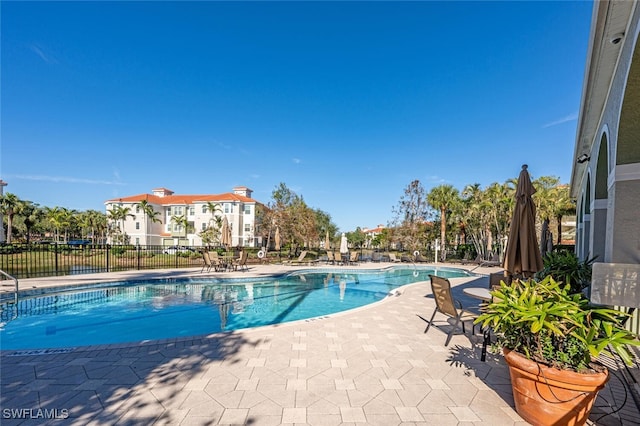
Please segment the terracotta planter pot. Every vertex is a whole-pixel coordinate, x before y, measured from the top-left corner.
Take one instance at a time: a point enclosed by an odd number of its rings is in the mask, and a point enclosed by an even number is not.
[[[523,419],[535,426],[554,425],[572,426],[585,424],[588,418],[597,394],[605,385],[609,378],[608,370],[601,373],[585,374],[552,368],[534,362],[512,351],[505,349],[504,354],[510,373],[516,410]]]

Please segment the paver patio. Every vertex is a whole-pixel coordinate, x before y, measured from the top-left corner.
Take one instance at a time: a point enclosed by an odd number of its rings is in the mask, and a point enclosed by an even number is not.
[[[21,351],[1,351],[1,389],[2,424],[103,425],[218,425],[242,424],[265,425],[293,424],[300,425],[512,425],[525,424],[514,410],[509,375],[501,356],[489,354],[486,362],[479,361],[482,335],[455,335],[447,348],[443,346],[448,326],[443,317],[424,335],[425,322],[434,308],[429,282],[423,282],[403,287],[398,293],[372,305],[343,313],[273,326],[214,334],[209,336],[166,340],[135,344],[77,348],[68,352],[28,355]],[[629,424],[637,410],[630,400],[621,414],[604,416],[597,424]],[[487,286],[488,277],[451,279],[458,296],[463,286]],[[72,279],[21,280],[22,288],[55,285]],[[273,274],[292,267],[259,265],[242,274]],[[199,269],[184,271],[145,271],[154,276],[178,276],[199,275]],[[53,420],[33,419],[39,410],[56,410],[59,418]],[[119,277],[140,276],[140,271],[115,274]],[[108,280],[115,276],[102,274],[93,277]],[[462,301],[469,306],[478,303],[473,298]],[[496,268],[484,268],[477,271],[488,273]],[[361,268],[382,266],[364,264]]]

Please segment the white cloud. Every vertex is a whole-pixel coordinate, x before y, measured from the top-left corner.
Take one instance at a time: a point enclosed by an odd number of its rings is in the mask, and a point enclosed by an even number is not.
[[[125,185],[124,183],[115,181],[89,179],[58,176],[30,175],[13,175],[12,178],[26,180],[39,181],[43,181],[59,183],[70,183],[89,184],[112,185]]]
[[[43,61],[49,64],[58,64],[58,62],[56,58],[52,55],[48,53],[46,53],[42,47],[36,44],[32,44],[28,46],[32,51],[38,55]]]
[[[575,112],[567,116],[552,122],[543,125],[543,128],[546,128],[566,123],[567,122],[573,121],[577,120],[578,116],[578,112]]]
[[[302,163],[300,162],[302,161],[298,158],[294,158],[292,159],[293,163],[298,164]]]

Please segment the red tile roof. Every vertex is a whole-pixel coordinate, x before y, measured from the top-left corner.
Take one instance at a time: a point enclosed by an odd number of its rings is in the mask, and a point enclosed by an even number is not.
[[[199,202],[253,202],[257,203],[257,201],[251,198],[232,193],[224,193],[222,194],[185,195],[168,195],[162,197],[150,194],[141,194],[107,200],[105,204],[120,202],[133,203],[146,200],[150,203],[162,205],[184,205],[193,204]]]

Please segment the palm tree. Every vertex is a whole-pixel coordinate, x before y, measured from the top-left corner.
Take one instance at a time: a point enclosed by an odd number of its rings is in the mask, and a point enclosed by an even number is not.
[[[113,205],[111,209],[107,213],[109,219],[115,223],[115,228],[113,231],[116,235],[114,238],[117,242],[122,243],[126,243],[127,237],[126,233],[124,231],[124,223],[127,217],[135,217],[135,215],[130,212],[131,208],[118,205]],[[122,221],[122,229],[119,225],[118,221]]]
[[[431,207],[439,211],[441,221],[440,225],[441,255],[441,260],[445,261],[446,255],[446,235],[447,215],[447,211],[460,199],[458,190],[451,185],[441,185],[433,188],[427,195],[427,200]]]
[[[186,215],[180,215],[178,216],[173,216],[171,217],[171,221],[173,222],[184,230],[184,237],[186,238],[189,231],[193,228]]]
[[[14,215],[16,214],[16,210],[21,200],[14,194],[10,193],[6,193],[1,196],[0,201],[0,208],[2,212],[7,218],[7,223],[6,242],[11,245],[12,239],[12,228]]]
[[[557,244],[562,244],[562,220],[564,216],[576,216],[576,204],[571,199],[568,185],[561,185],[557,187],[557,196],[555,206],[555,214],[557,222]]]
[[[148,220],[150,219],[152,223],[161,223],[162,221],[157,217],[161,215],[161,213],[155,210],[152,204],[145,199],[136,205],[139,206],[143,213],[145,218],[145,245],[149,245],[149,237]]]
[[[58,243],[59,237],[59,230],[63,227],[64,217],[64,213],[60,207],[57,206],[52,208],[45,207],[45,217],[48,223],[50,224],[54,231],[54,241]]]
[[[44,214],[42,209],[40,209],[38,205],[33,203],[30,201],[21,201],[18,209],[21,217],[22,215],[25,228],[26,243],[29,244],[30,243],[31,231],[34,226],[42,220]]]
[[[103,231],[106,226],[106,216],[102,213],[95,210],[87,210],[79,214],[79,223],[87,238],[91,239],[92,243],[96,243],[96,235]]]
[[[215,223],[216,215],[215,213],[218,212],[222,213],[222,208],[220,204],[218,203],[212,202],[210,201],[205,204],[206,211],[210,212],[211,214],[210,224],[211,224]]]
[[[65,208],[61,208],[61,213],[62,225],[64,232],[64,241],[67,242],[69,241],[69,234],[72,233],[77,221],[76,216],[78,211]]]

